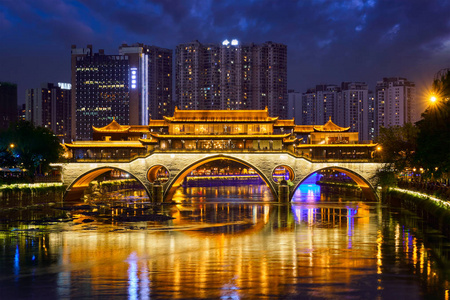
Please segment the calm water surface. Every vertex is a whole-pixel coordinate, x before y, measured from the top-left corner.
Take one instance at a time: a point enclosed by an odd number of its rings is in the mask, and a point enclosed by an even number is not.
[[[423,233],[417,230],[417,218],[398,211],[390,211],[378,203],[368,202],[357,196],[321,192],[317,186],[311,185],[297,190],[293,203],[282,205],[271,201],[271,194],[265,186],[180,188],[173,198],[179,205],[165,205],[157,211],[152,210],[142,192],[130,191],[91,200],[91,206],[75,210],[36,207],[31,210],[11,210],[0,212],[0,299],[82,299],[86,298],[119,299],[279,299],[449,299],[449,286],[447,269],[435,259],[431,247],[422,240]],[[125,222],[117,217],[141,217],[155,212],[164,213],[174,218],[166,221]]]

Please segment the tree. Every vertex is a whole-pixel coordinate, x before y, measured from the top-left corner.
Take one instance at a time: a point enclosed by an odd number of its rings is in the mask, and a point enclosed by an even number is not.
[[[419,130],[417,142],[418,146],[417,159],[428,175],[433,175],[436,179],[443,176],[448,178],[450,171],[450,92],[450,70],[445,70],[433,81],[433,93],[437,99],[435,103],[430,105],[422,115],[422,119],[416,123]]]
[[[59,158],[63,150],[58,138],[49,129],[42,127],[35,127],[31,122],[25,121],[19,121],[21,122],[11,124],[9,128],[6,131],[0,132],[0,149],[7,149],[0,153],[10,152],[16,166],[26,169],[29,176],[33,176],[38,168],[43,172],[48,171],[50,162],[56,162]],[[12,158],[7,155],[4,155],[7,162]]]
[[[17,165],[17,161],[15,157],[13,155],[11,150],[5,147],[1,147],[0,145],[0,167],[5,167],[7,168],[14,167]],[[0,144],[2,144],[1,142],[0,140]]]
[[[417,142],[418,128],[411,123],[407,123],[402,126],[394,126],[386,128],[382,127],[381,126],[378,141],[381,145],[381,160],[386,163],[385,170],[393,171],[397,173],[402,171],[406,168],[415,166],[415,155],[417,148]]]

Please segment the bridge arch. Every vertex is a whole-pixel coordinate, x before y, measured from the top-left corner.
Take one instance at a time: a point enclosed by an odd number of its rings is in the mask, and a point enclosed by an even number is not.
[[[292,181],[295,179],[296,175],[294,171],[294,168],[290,166],[287,164],[280,164],[273,168],[272,173],[272,179],[275,183],[276,182],[278,181],[274,178],[276,174],[276,171],[281,169],[282,168],[286,171],[288,172],[289,176],[289,180]]]
[[[90,182],[99,176],[109,171],[118,170],[130,174],[131,177],[139,182],[142,186],[147,194],[147,195],[151,200],[151,195],[148,190],[146,186],[139,178],[139,177],[128,171],[117,167],[107,166],[104,166],[96,168],[88,170],[90,171],[85,172],[76,178],[67,188],[64,194],[63,200],[72,200],[79,199],[83,195],[84,191],[89,185]]]
[[[163,164],[155,164],[150,167],[147,172],[147,180],[152,183],[159,179],[158,174],[159,171],[163,169],[167,171],[169,178],[165,179],[163,183],[168,182],[166,181],[170,180],[170,175],[168,167],[167,167]]]
[[[187,175],[189,173],[196,168],[204,164],[217,160],[228,160],[240,163],[246,167],[254,169],[257,173],[270,189],[274,200],[278,199],[277,198],[277,193],[272,179],[253,164],[247,161],[232,156],[221,154],[205,157],[196,161],[183,169],[175,176],[169,180],[165,188],[164,199],[171,199],[175,192],[181,184],[184,179]]]
[[[295,187],[294,192],[291,196],[291,202],[295,192],[304,181],[313,174],[320,171],[325,170],[332,170],[337,171],[343,173],[349,177],[360,187],[362,191],[364,196],[369,200],[375,200],[375,201],[379,200],[375,189],[371,183],[363,176],[359,174],[355,171],[343,167],[337,166],[332,166],[328,167],[324,167],[311,172],[304,177]]]

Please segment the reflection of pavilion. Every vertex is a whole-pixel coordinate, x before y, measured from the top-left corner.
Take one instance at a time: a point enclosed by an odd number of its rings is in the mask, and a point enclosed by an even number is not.
[[[276,117],[270,117],[267,108],[263,110],[175,110],[173,117],[164,117],[164,120],[150,120],[149,125],[120,125],[114,120],[106,126],[99,128],[93,127],[93,141],[77,141],[65,144],[67,151],[65,156],[79,161],[90,160],[108,161],[109,160],[120,161],[148,155],[154,152],[177,151],[188,152],[192,151],[225,152],[288,152],[294,155],[314,159],[370,159],[376,144],[358,144],[358,132],[349,132],[349,128],[339,127],[330,120],[324,125],[295,125],[293,120],[280,120]]]

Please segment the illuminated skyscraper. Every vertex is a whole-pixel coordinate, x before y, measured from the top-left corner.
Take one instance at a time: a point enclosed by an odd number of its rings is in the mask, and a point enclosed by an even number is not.
[[[198,41],[177,45],[176,50],[176,91],[177,101],[180,109],[197,109],[201,110],[216,109],[226,110],[247,109],[263,109],[267,106],[271,116],[287,117],[287,46],[282,44],[269,42],[259,45],[254,44],[242,45],[236,40],[226,40],[221,44],[202,44]]]
[[[54,134],[62,141],[68,142],[71,138],[71,85],[67,83],[58,83],[58,85],[54,85],[53,83],[43,83],[40,88],[27,89],[25,92],[25,119],[31,122],[35,125],[45,127],[53,131]]]
[[[172,111],[172,101],[171,97],[172,89],[172,50],[138,44],[129,45],[123,44],[119,49],[119,55],[105,55],[104,50],[100,49],[98,53],[93,53],[91,44],[84,48],[77,48],[72,45],[72,94],[73,100],[72,111],[76,117],[72,120],[73,136],[80,140],[88,140],[92,138],[92,126],[99,127],[107,126],[113,119],[122,124],[141,125],[147,125],[150,117],[154,119],[161,119],[164,114],[170,115]]]
[[[131,98],[135,97],[139,97],[139,92],[142,96],[140,100],[141,104],[140,107],[148,107],[147,115],[139,112],[142,124],[147,126],[149,118],[162,120],[164,116],[168,116],[173,114],[172,87],[173,75],[172,66],[173,50],[153,46],[149,46],[141,44],[134,44],[130,46],[123,44],[119,49],[119,54],[129,57],[131,67],[139,70],[139,75],[135,80],[139,88],[134,89],[132,84],[130,95]]]

